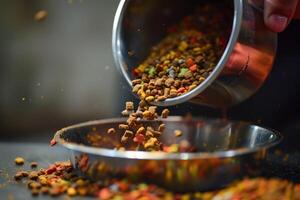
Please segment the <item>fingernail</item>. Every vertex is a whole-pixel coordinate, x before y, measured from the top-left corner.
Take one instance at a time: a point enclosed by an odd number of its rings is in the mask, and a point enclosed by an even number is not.
[[[288,18],[285,16],[273,14],[269,16],[268,20],[268,24],[269,28],[270,28],[275,32],[282,32],[286,27],[288,22]]]

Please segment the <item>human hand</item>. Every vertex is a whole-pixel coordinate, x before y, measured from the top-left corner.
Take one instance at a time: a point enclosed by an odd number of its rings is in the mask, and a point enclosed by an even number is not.
[[[296,18],[300,19],[300,6],[298,2],[300,2],[300,0],[264,0],[264,20],[267,27],[271,30],[275,32],[280,32],[284,31],[287,26],[291,20],[291,19]]]

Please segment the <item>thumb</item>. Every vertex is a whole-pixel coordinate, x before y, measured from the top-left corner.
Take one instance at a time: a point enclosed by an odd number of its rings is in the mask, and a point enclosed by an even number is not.
[[[281,32],[285,29],[292,18],[295,12],[297,6],[298,0],[265,0],[264,11],[264,20],[267,27],[271,30],[275,32]]]

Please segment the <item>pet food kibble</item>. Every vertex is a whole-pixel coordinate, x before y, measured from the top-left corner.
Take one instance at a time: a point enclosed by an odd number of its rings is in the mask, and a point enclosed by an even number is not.
[[[39,195],[39,190],[37,189],[32,189],[31,192],[32,195],[35,196]]]
[[[36,162],[31,162],[30,165],[31,168],[36,168],[38,165],[38,163]]]
[[[163,132],[165,129],[165,124],[160,124],[158,128],[158,130],[159,132]]]
[[[128,130],[129,128],[129,126],[125,124],[119,124],[119,129]]]
[[[34,180],[36,180],[38,177],[38,173],[34,171],[28,173],[30,174],[28,175],[29,179]]]
[[[67,189],[67,194],[70,196],[75,196],[77,193],[75,189],[76,188],[71,187]]]
[[[25,162],[24,158],[20,157],[16,157],[15,160],[15,164],[18,165],[23,165]]]
[[[126,102],[126,110],[130,111],[134,110],[134,106],[133,102]]]
[[[150,102],[154,100],[154,96],[149,96],[144,99],[148,102]]]
[[[17,181],[22,179],[23,178],[28,176],[28,172],[24,171],[21,171],[17,172],[14,176],[15,180],[17,180]]]
[[[137,131],[137,134],[145,134],[145,128],[144,127],[140,127]]]
[[[207,78],[214,69],[222,55],[226,45],[226,41],[230,34],[231,28],[229,24],[223,23],[225,19],[229,21],[229,17],[220,10],[217,15],[211,16],[214,9],[205,6],[201,9],[196,10],[195,14],[186,17],[167,32],[166,37],[161,40],[158,44],[151,48],[148,57],[141,63],[133,69],[134,80],[132,80],[133,92],[137,94],[140,98],[149,102],[158,101],[163,101],[169,98],[177,97],[193,90]],[[201,17],[197,16],[200,12]]]
[[[153,138],[151,138],[146,142],[144,146],[146,149],[152,147],[156,146],[156,145],[158,142],[157,138],[151,137]]]
[[[35,15],[34,18],[36,21],[41,21],[46,19],[48,15],[47,11],[43,10],[38,11]]]
[[[170,111],[168,109],[164,109],[161,114],[162,119],[163,118],[167,118],[169,115]]]
[[[115,129],[113,128],[109,128],[107,132],[108,134],[112,134],[116,133]]]
[[[182,131],[178,130],[175,130],[174,133],[176,137],[178,137],[182,136]]]

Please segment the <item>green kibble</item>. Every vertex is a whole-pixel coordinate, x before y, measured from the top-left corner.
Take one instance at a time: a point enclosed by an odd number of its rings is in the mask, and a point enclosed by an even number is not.
[[[180,74],[179,72],[178,77],[184,77],[184,75],[190,70],[187,68],[181,68],[180,70]]]
[[[150,67],[152,68],[149,68],[148,74],[150,77],[154,77],[155,73],[156,75],[156,71],[155,67]]]

